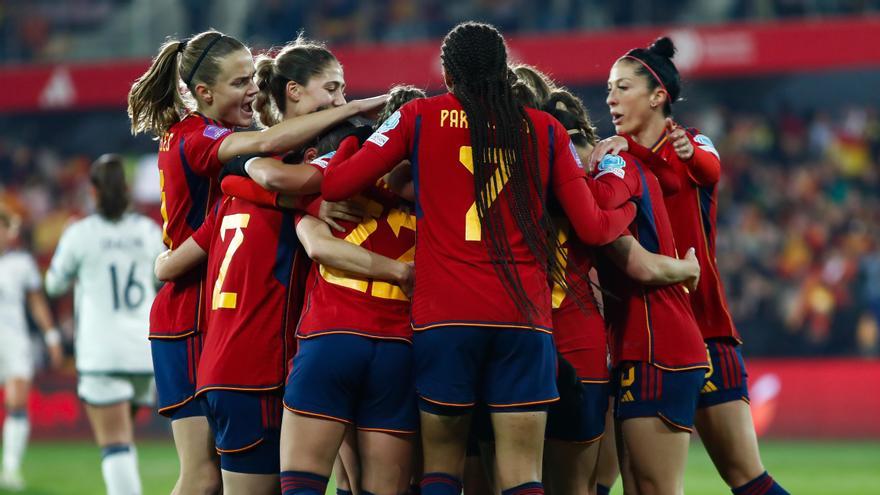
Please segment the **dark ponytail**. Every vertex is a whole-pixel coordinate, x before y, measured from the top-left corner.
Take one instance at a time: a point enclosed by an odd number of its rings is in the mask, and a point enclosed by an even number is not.
[[[90,172],[90,179],[97,192],[97,211],[104,218],[111,221],[119,220],[128,208],[129,202],[129,195],[124,173],[122,158],[116,154],[104,154],[92,164]]]
[[[380,125],[405,104],[412,100],[426,97],[426,93],[420,89],[410,85],[396,85],[389,90],[389,98],[376,120],[375,127]]]
[[[548,76],[533,66],[525,64],[512,65],[511,69],[519,81],[530,88],[535,97],[537,108],[541,108],[544,104],[549,96],[557,87],[556,83]]]
[[[488,252],[493,267],[507,292],[521,313],[530,323],[534,323],[538,308],[524,289],[501,210],[490,206],[502,187],[510,213],[529,250],[551,279],[565,286],[565,277],[556,254],[555,228],[545,205],[545,195],[538,159],[536,131],[523,106],[517,101],[513,88],[517,78],[508,68],[506,47],[503,37],[492,25],[466,21],[452,29],[445,37],[441,51],[442,64],[452,83],[452,92],[458,99],[468,119],[473,161],[475,206],[481,226],[481,239]],[[498,182],[508,177],[506,187]]]
[[[570,138],[575,145],[580,147],[595,146],[598,140],[597,132],[590,119],[582,100],[567,90],[558,87],[549,94],[543,110],[554,116],[569,132]]]
[[[665,116],[672,115],[672,104],[680,100],[681,80],[680,75],[672,60],[676,52],[674,44],[669,37],[662,37],[657,39],[647,48],[638,48],[630,50],[622,59],[631,61],[635,66],[636,73],[645,78],[651,91],[659,87],[665,91],[668,97],[663,109]]]
[[[263,127],[269,127],[281,121],[287,105],[287,83],[292,81],[301,86],[306,86],[312,77],[321,74],[331,63],[339,61],[324,44],[307,39],[301,31],[297,38],[283,47],[276,55],[261,55],[256,61],[256,79],[259,90],[254,106],[259,124]]]

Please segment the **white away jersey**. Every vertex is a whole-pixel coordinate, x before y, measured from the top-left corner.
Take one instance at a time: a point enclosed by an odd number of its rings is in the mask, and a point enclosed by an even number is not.
[[[27,336],[27,322],[25,312],[26,297],[28,292],[39,289],[41,285],[40,274],[34,260],[28,253],[20,251],[10,251],[0,254],[0,330],[7,332],[19,332],[23,335]]]
[[[154,260],[164,249],[161,230],[153,221],[139,214],[127,213],[118,222],[111,222],[98,215],[92,215],[69,226],[61,237],[46,277],[46,291],[53,296],[65,292],[74,280],[75,342],[76,364],[79,372],[151,372],[152,365],[148,335],[150,309],[156,293],[156,282],[153,272]]]

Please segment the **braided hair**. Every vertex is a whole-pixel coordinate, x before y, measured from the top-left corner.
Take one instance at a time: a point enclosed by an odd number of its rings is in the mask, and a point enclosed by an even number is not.
[[[506,44],[496,28],[488,24],[465,22],[452,29],[445,38],[441,50],[441,59],[445,72],[452,82],[451,92],[457,97],[468,119],[473,161],[475,204],[482,231],[482,238],[497,275],[520,312],[532,325],[538,309],[525,290],[517,268],[502,212],[499,208],[491,208],[492,201],[505,189],[509,211],[529,250],[551,279],[564,285],[565,277],[556,255],[555,227],[545,205],[545,197],[537,152],[537,135],[533,124],[522,104],[517,101],[513,88],[516,78],[508,68]]]

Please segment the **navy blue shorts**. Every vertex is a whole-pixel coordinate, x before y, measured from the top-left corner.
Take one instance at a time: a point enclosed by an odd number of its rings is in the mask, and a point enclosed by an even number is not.
[[[416,432],[418,428],[418,414],[412,376],[413,357],[412,346],[404,342],[378,339],[346,334],[330,334],[299,340],[299,347],[293,360],[284,395],[284,407],[296,413],[353,424],[359,429],[407,434]]]
[[[583,393],[580,401],[575,404],[563,404],[561,401],[550,405],[547,423],[547,438],[577,443],[591,443],[600,439],[605,432],[605,416],[609,402],[609,395],[610,383],[599,383],[582,380],[583,388]]]
[[[229,472],[253,474],[278,474],[280,470],[280,429],[282,414],[281,392],[255,392],[224,390],[209,390],[203,394],[203,404],[208,421],[214,434],[215,445],[220,458],[221,469]]]
[[[679,371],[667,371],[646,363],[624,363],[613,373],[614,385],[617,391],[615,405],[615,419],[622,420],[640,417],[659,417],[672,427],[690,432],[692,431],[699,393],[704,381],[705,369]]]
[[[559,396],[556,385],[556,353],[551,334],[539,331],[509,328],[494,328],[471,326],[448,326],[416,332],[414,338],[416,390],[419,396],[419,408],[432,414],[453,415],[458,411],[467,412],[477,403],[486,404],[492,412],[546,410],[549,403],[556,401]]]
[[[150,340],[157,394],[158,413],[173,420],[196,416],[205,416],[202,408],[194,398],[196,386],[196,372],[201,351],[203,339],[199,333],[179,339],[154,339]]]
[[[711,339],[706,341],[710,359],[710,370],[706,373],[704,382],[698,402],[698,409],[738,400],[743,400],[748,403],[749,399],[747,384],[747,375],[740,346],[727,339]]]

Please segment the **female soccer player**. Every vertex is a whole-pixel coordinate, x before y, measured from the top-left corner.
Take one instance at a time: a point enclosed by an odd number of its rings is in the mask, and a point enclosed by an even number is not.
[[[648,287],[626,277],[613,262],[601,258],[597,266],[602,288],[618,297],[604,300],[606,322],[611,332],[611,355],[616,389],[615,412],[617,426],[619,458],[628,458],[631,471],[624,470],[624,487],[627,492],[669,494],[681,493],[688,446],[697,400],[705,371],[708,367],[706,352],[687,299],[686,288],[681,286]],[[658,178],[633,156],[622,153],[618,156],[607,156],[600,162],[592,186],[598,202],[608,208],[634,200],[639,203],[639,215],[630,233],[650,252],[675,257],[676,249]]]
[[[572,292],[582,297],[577,301],[558,286],[554,286],[553,297],[554,342],[563,359],[574,367],[566,373],[566,366],[560,368],[560,402],[552,405],[548,417],[548,435],[545,481],[552,485],[553,493],[593,493],[596,483],[599,442],[606,428],[605,411],[609,404],[609,394],[605,324],[593,299],[587,276],[593,263],[593,251],[573,237],[560,218],[559,237],[569,285]],[[566,89],[557,87],[547,76],[531,66],[518,66],[514,70],[520,80],[533,89],[536,102],[565,126],[579,157],[586,163],[596,139],[595,132],[583,103]],[[627,275],[642,284],[666,285],[687,280],[690,286],[696,286],[700,269],[691,249],[684,261],[648,252],[631,236],[623,236],[603,249]]]
[[[150,347],[147,339],[150,308],[156,293],[156,284],[152,271],[153,261],[163,249],[161,229],[148,217],[128,211],[129,198],[121,156],[104,155],[92,164],[90,176],[96,201],[96,213],[76,222],[66,229],[59,243],[46,276],[46,290],[50,296],[57,296],[67,291],[75,280],[76,322],[75,359],[79,376],[78,395],[84,403],[97,443],[102,450],[102,471],[108,495],[120,495],[142,492],[134,448],[132,413],[137,407],[153,404],[155,392]]]
[[[644,157],[655,153],[665,158],[669,169],[681,178],[681,190],[665,197],[675,239],[680,244],[696,246],[704,280],[689,298],[695,317],[709,351],[711,367],[701,391],[696,418],[696,427],[720,475],[736,494],[778,494],[787,493],[767,473],[762,464],[748,402],[747,375],[739,346],[741,340],[728,311],[716,261],[715,247],[717,186],[720,175],[720,157],[711,140],[694,129],[685,129],[671,119],[672,106],[679,98],[681,90],[680,76],[672,60],[675,50],[671,39],[661,37],[649,47],[631,50],[614,64],[609,75],[609,94],[607,101],[618,135],[599,145],[591,161],[597,161],[607,151],[626,150]]]
[[[463,22],[444,38],[441,58],[449,94],[410,102],[384,122],[353,157],[326,171],[321,192],[328,201],[352,197],[407,158],[412,162],[419,233],[415,252],[418,271],[412,309],[417,390],[420,405],[425,474],[422,481],[422,494],[460,493],[470,411],[479,400],[490,407],[496,442],[498,485],[506,494],[542,493],[541,463],[547,404],[557,400],[555,354],[550,333],[552,322],[548,275],[565,284],[555,256],[552,223],[544,205],[545,187],[553,188],[580,239],[591,244],[604,244],[618,237],[633,216],[629,207],[607,212],[597,207],[571,151],[567,131],[545,113],[517,105],[511,90],[514,81],[508,69],[505,42],[494,26]]]
[[[208,280],[213,287],[203,355],[199,369],[197,395],[204,398],[221,460],[224,493],[277,493],[278,487],[281,395],[288,364],[294,348],[293,325],[300,316],[293,303],[296,289],[293,280],[297,256],[302,256],[294,229],[294,212],[259,205],[239,198],[225,197],[196,233],[179,247],[160,256],[156,264],[157,276],[163,279],[178,277],[208,258]],[[333,242],[306,244],[306,250],[326,263],[360,273],[372,274],[399,282],[411,279],[411,269],[403,263],[375,255],[344,241],[331,238]]]
[[[395,284],[358,276],[327,265],[311,245],[320,238],[312,229],[321,228],[323,238],[330,232],[326,224],[307,216],[298,224],[297,231],[314,261],[308,297],[297,331],[299,344],[285,392],[282,446],[282,492],[287,494],[319,484],[325,486],[348,424],[355,428],[361,468],[360,488],[362,493],[397,494],[405,492],[409,484],[414,441],[418,420],[412,377],[412,354],[408,291]],[[349,232],[335,232],[336,236],[370,251],[404,262],[412,261],[415,239],[415,218],[409,205],[391,190],[384,181],[357,197],[368,213],[366,220],[344,224]],[[348,158],[359,146],[357,136],[343,141],[332,160]],[[328,368],[325,363],[332,360],[338,365]]]
[[[255,69],[251,53],[240,41],[216,31],[206,31],[183,41],[172,40],[164,43],[148,71],[135,82],[129,94],[128,111],[134,133],[149,132],[159,139],[159,160],[164,242],[169,249],[178,246],[201,225],[209,208],[218,197],[217,176],[223,164],[240,155],[255,153],[280,153],[297,148],[312,139],[327,126],[384,103],[384,96],[335,106],[333,90],[321,89],[312,94],[314,108],[334,107],[287,121],[261,132],[232,132],[233,128],[251,126],[253,118],[252,104],[259,90],[253,80]],[[188,275],[164,286],[158,294],[151,313],[150,333],[160,413],[170,416],[181,469],[174,493],[215,493],[220,485],[208,424],[198,403],[193,402],[196,371],[202,344],[200,330],[204,323],[202,292],[204,272],[199,268]],[[181,81],[192,97],[188,103],[180,96]],[[288,85],[293,92],[300,86],[292,82]]]
[[[44,336],[51,365],[55,369],[62,364],[63,356],[60,333],[54,326],[50,309],[42,291],[40,276],[37,266],[30,254],[12,248],[17,233],[18,221],[12,213],[0,206],[0,274],[0,330],[0,380],[4,381],[6,417],[3,424],[3,454],[0,487],[19,491],[24,489],[25,484],[21,474],[21,466],[27,446],[30,429],[27,407],[34,367],[25,311],[27,306]]]

